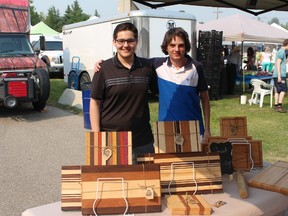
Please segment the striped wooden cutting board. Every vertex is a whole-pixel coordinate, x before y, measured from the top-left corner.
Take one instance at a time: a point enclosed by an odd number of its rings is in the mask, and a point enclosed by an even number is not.
[[[145,165],[118,165],[96,166],[82,166],[82,214],[87,215],[94,214],[93,209],[94,208],[97,214],[124,214],[126,207],[125,198],[128,205],[128,209],[127,213],[131,214],[134,213],[139,213],[158,212],[162,211],[161,202],[161,195],[159,165],[157,164]]]
[[[211,207],[204,198],[200,195],[166,195],[165,198],[166,203],[168,208],[172,215],[211,215],[212,208]]]
[[[155,153],[165,153],[186,152],[194,152],[201,151],[200,132],[199,125],[199,121],[159,121],[154,123],[153,131],[154,135],[154,139]]]
[[[149,154],[140,155],[137,158],[137,162],[141,164],[160,164],[161,187],[161,191],[162,195],[166,195],[170,193],[173,194],[183,194],[187,192],[191,195],[197,190],[196,194],[208,193],[212,193],[223,192],[221,171],[220,162],[220,158],[219,153],[188,152],[181,153],[171,153]],[[193,173],[195,173],[195,177],[193,180]],[[193,167],[193,163],[194,165],[194,170]],[[178,164],[183,163],[185,164]]]
[[[121,132],[86,132],[86,165],[128,165],[132,164],[132,132],[125,131]]]
[[[81,166],[62,166],[61,177],[61,207],[62,211],[68,211],[81,210]]]

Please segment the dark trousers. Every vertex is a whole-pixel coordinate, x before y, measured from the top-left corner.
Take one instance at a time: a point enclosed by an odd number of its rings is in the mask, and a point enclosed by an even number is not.
[[[237,65],[233,64],[227,64],[226,68],[227,70],[227,92],[228,94],[232,94],[234,93],[234,89],[236,80]]]

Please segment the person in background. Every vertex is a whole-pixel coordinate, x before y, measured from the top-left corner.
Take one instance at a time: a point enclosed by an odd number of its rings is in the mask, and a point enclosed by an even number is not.
[[[248,47],[247,52],[247,60],[246,64],[247,63],[244,67],[245,68],[248,70],[257,71],[257,65],[256,67],[255,62],[256,58],[255,53],[252,47]]]
[[[283,44],[281,48],[277,51],[275,59],[275,67],[273,73],[273,77],[275,89],[275,101],[274,110],[278,112],[285,113],[288,111],[286,109],[282,107],[283,100],[286,92],[287,92],[286,72],[286,50],[288,50],[288,39],[287,39],[283,41]]]
[[[172,28],[166,32],[161,47],[163,53],[169,57],[163,57],[151,58],[150,61],[155,69],[158,77],[159,101],[158,121],[184,121],[199,120],[201,140],[206,143],[211,135],[210,128],[210,101],[208,91],[208,87],[203,67],[199,62],[193,59],[187,54],[191,49],[189,37],[186,31],[181,28]],[[100,67],[101,60],[95,63],[94,70],[97,73]],[[202,115],[202,110],[203,108],[204,122]]]
[[[150,115],[148,103],[148,90],[153,88],[153,83],[156,84],[156,75],[151,63],[146,59],[137,57],[135,51],[138,41],[138,30],[132,23],[128,22],[117,25],[113,34],[113,44],[117,51],[116,55],[102,63],[100,71],[94,74],[91,87],[90,114],[91,130],[96,132],[103,131],[132,131],[132,156],[133,164],[136,163],[137,154],[142,153],[154,153],[154,141],[150,123]]]
[[[236,79],[237,73],[239,73],[239,71],[241,67],[241,61],[240,48],[239,46],[235,46],[230,54],[228,58],[226,67],[227,79],[227,93],[230,94],[234,94],[234,91]]]
[[[271,70],[271,66],[272,66],[271,62],[272,58],[272,54],[269,47],[266,47],[264,52],[261,54],[261,58],[262,70],[267,71],[265,72],[270,72]]]

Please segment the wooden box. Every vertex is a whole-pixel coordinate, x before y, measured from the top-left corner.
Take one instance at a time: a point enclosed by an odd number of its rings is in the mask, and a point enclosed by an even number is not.
[[[186,152],[194,152],[201,151],[199,121],[170,121],[164,122],[160,121],[154,123],[154,127],[153,129],[154,135],[154,139],[155,153],[165,153]]]
[[[139,213],[158,212],[162,211],[159,165],[155,164],[146,165],[119,165],[97,166],[82,166],[82,215],[88,215],[93,214],[93,205],[98,215],[107,214],[123,214],[126,209],[127,204],[128,206],[127,213],[131,214],[134,213]],[[126,206],[125,198],[127,202]]]
[[[211,215],[211,211],[212,211],[211,207],[203,197],[204,196],[198,195],[166,195],[165,197],[165,201],[167,205],[167,207],[171,213],[171,215]]]
[[[196,194],[212,193],[223,192],[222,183],[221,169],[220,164],[220,158],[219,153],[212,153],[193,152],[189,153],[170,153],[154,154],[154,164],[160,164],[161,186],[161,191],[162,195],[173,194],[183,194],[187,192],[192,195],[196,190]]]
[[[62,166],[61,175],[61,210],[64,211],[68,211],[81,210],[81,166]]]
[[[281,193],[285,195],[288,195],[288,162],[280,161],[276,162],[276,163],[265,169],[260,173],[250,180],[248,181],[248,185],[252,187],[254,187],[267,190]]]
[[[86,165],[128,165],[132,164],[132,132],[122,131],[124,132],[86,132]]]
[[[247,123],[246,116],[242,116],[244,117],[221,117],[220,120],[220,135],[223,137],[247,137],[248,134],[247,129]]]

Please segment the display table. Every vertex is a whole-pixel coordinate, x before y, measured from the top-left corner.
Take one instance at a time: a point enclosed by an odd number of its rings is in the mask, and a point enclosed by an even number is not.
[[[265,82],[270,83],[270,82],[273,77],[271,76],[266,76],[250,75],[244,75],[245,84],[250,84],[251,79],[259,79],[265,81]],[[236,78],[236,82],[243,83],[243,75],[241,75],[237,74]]]
[[[285,210],[288,209],[288,196],[278,193],[260,189],[255,188],[247,186],[249,195],[247,199],[241,199],[239,196],[238,189],[236,181],[236,176],[234,173],[234,179],[229,181],[229,177],[226,175],[223,176],[223,183],[224,193],[216,194],[207,194],[203,195],[204,199],[211,205],[218,201],[222,201],[226,203],[226,204],[218,208],[212,206],[213,211],[212,214],[214,216],[221,216],[225,215],[230,216],[246,216],[251,215],[256,216],[260,215],[271,216],[285,216]],[[28,209],[22,213],[22,216],[80,216],[82,215],[80,211],[71,211],[67,212],[61,211],[61,203],[59,202],[49,204],[29,209]],[[162,208],[163,212],[156,213],[136,214],[134,215],[159,216],[164,216],[171,215],[164,202],[162,202]],[[246,181],[247,181],[256,175],[260,172],[260,170],[253,172],[245,172],[244,174]]]

